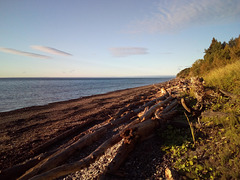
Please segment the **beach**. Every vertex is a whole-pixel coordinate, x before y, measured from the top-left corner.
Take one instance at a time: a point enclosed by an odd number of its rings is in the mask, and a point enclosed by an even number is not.
[[[137,108],[145,103],[155,99],[160,88],[170,84],[168,82],[157,84],[116,91],[104,94],[90,96],[72,100],[54,103],[42,106],[37,106],[19,109],[13,111],[0,113],[0,135],[1,139],[0,165],[0,169],[3,170],[14,166],[38,155],[45,152],[48,152],[57,147],[64,146],[69,143],[68,141],[73,141],[74,137],[78,138],[86,134],[88,130],[94,127],[99,127],[111,119],[121,109],[132,104],[132,109]],[[76,131],[56,142],[51,145],[42,148],[38,148],[43,144],[60,135],[77,127]],[[83,156],[84,153],[80,155]]]

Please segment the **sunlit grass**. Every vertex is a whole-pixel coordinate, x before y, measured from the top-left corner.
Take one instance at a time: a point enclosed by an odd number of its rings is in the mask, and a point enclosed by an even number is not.
[[[223,90],[234,93],[239,95],[240,93],[240,60],[238,61],[234,62],[236,63],[229,64],[224,67],[212,70],[212,71],[204,76],[205,82],[206,80],[207,85],[212,86],[214,86]]]

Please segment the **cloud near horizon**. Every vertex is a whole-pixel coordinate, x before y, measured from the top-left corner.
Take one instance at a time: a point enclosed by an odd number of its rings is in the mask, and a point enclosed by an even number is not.
[[[36,45],[31,45],[33,46],[29,46],[33,49],[38,50],[43,52],[52,54],[57,55],[67,56],[71,56],[73,55],[66,52],[53,48],[49,47]]]
[[[17,49],[8,48],[0,47],[0,51],[7,53],[19,55],[25,56],[38,58],[45,59],[50,59],[51,57],[39,54],[33,53],[23,51],[15,50]]]
[[[148,54],[147,49],[148,48],[136,47],[114,47],[109,49],[111,53],[114,57],[125,57],[133,55],[139,55]]]
[[[153,33],[160,32],[167,32],[172,31],[174,32],[193,25],[200,25],[214,23],[220,23],[236,21],[240,20],[240,1],[238,0],[197,0],[199,1],[193,0],[161,0],[158,4],[155,12],[150,14],[149,16],[144,19],[140,20],[134,24],[133,23],[132,33],[147,32]]]

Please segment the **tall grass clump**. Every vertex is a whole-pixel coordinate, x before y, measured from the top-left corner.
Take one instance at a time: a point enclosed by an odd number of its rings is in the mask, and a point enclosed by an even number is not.
[[[214,69],[204,76],[205,81],[208,86],[214,86],[223,90],[234,93],[239,95],[240,93],[240,60],[237,61],[231,64],[229,64],[221,68]]]

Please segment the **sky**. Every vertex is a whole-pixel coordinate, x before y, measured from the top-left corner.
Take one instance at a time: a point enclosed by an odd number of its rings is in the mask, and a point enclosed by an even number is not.
[[[240,0],[117,0],[43,0],[39,1],[27,0],[0,0],[0,77],[133,77],[166,76],[175,75],[181,70],[192,65],[195,60],[203,58],[204,50],[208,48],[213,37],[222,42],[238,37],[240,33]]]

